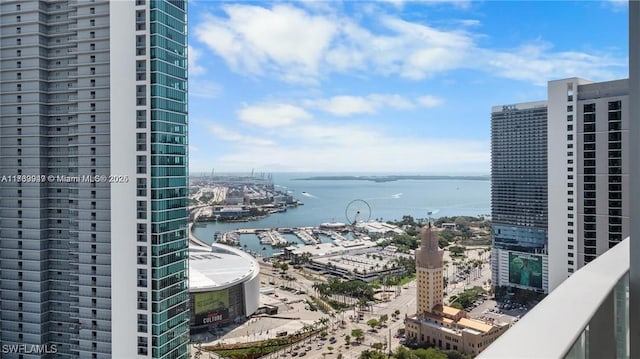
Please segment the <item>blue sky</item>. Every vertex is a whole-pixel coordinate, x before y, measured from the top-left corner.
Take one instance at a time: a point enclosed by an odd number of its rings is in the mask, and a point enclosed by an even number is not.
[[[392,172],[436,174],[488,174],[490,170],[490,106],[546,99],[546,81],[576,76],[599,82],[628,77],[628,25],[626,1],[537,1],[365,1],[227,2],[198,0],[189,2],[190,172],[251,172]]]

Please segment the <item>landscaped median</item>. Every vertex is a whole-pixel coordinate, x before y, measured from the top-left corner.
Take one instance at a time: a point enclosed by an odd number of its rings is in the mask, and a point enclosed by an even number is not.
[[[205,351],[215,352],[219,356],[223,358],[242,359],[254,359],[270,353],[276,352],[287,347],[295,344],[316,335],[326,329],[324,326],[323,328],[311,329],[302,333],[297,333],[286,336],[287,337],[275,338],[253,342],[222,344],[219,343],[214,345],[200,346]]]

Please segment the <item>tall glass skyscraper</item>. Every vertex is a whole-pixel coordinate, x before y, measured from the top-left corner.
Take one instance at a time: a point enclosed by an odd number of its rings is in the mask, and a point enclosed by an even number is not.
[[[187,130],[187,104],[186,1],[168,0],[107,1],[101,0],[21,1],[4,0],[0,4],[0,238],[0,340],[3,358],[133,358],[137,357],[186,358],[188,337]]]
[[[501,287],[513,287],[542,292],[548,292],[547,228],[547,105],[544,101],[493,107],[491,117],[492,152],[491,173],[492,235],[493,239],[492,262],[492,273],[494,285]]]

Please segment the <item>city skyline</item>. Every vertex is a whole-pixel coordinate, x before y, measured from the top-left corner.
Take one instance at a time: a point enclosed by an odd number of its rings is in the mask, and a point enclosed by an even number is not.
[[[248,172],[254,169],[259,172],[417,172],[424,173],[489,174],[490,156],[489,109],[497,103],[513,103],[546,98],[546,81],[575,76],[601,81],[627,77],[627,5],[623,2],[611,1],[576,3],[412,2],[272,3],[216,3],[197,1],[190,6],[190,172]],[[601,28],[596,35],[588,30],[593,27]]]

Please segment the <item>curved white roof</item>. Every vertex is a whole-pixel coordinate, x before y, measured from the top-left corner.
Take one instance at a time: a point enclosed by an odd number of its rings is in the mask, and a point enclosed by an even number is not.
[[[241,283],[253,278],[259,274],[259,265],[255,258],[243,251],[229,246],[215,243],[210,246],[206,246],[201,242],[190,241],[189,252],[189,292],[203,292],[222,289],[230,287],[236,284]]]

